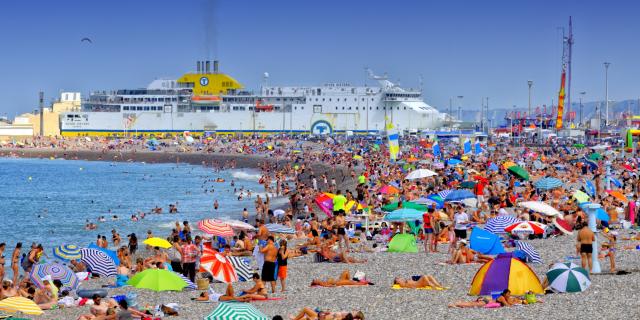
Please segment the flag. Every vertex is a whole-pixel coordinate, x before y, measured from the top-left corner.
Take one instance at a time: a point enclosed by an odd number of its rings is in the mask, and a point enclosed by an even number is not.
[[[471,153],[471,143],[469,139],[467,138],[464,143],[463,145],[464,151],[463,149],[464,153],[465,154]]]
[[[386,128],[389,147],[390,157],[391,160],[394,161],[396,160],[399,152],[399,133],[394,127],[393,125],[389,120]]]
[[[478,154],[482,153],[482,150],[481,145],[479,141],[476,141],[474,147],[474,154],[478,155]]]
[[[434,157],[440,157],[441,155],[441,150],[438,141],[436,140],[433,145],[432,148]]]

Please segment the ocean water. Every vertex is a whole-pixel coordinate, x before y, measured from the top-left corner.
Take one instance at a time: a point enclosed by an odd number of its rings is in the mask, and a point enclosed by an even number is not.
[[[255,211],[255,195],[238,202],[237,196],[241,187],[254,193],[264,193],[264,188],[258,184],[259,172],[251,170],[231,170],[216,172],[211,168],[189,165],[84,161],[0,158],[0,242],[7,243],[6,256],[10,255],[16,242],[21,241],[27,248],[33,242],[42,243],[49,257],[53,247],[62,244],[75,244],[83,247],[95,241],[97,234],[106,235],[111,247],[111,230],[116,229],[125,243],[129,233],[136,233],[141,243],[148,229],[156,236],[165,237],[169,235],[176,221],[189,221],[195,230],[197,222],[202,219],[220,217],[239,218],[245,206],[252,215]],[[131,215],[139,211],[147,213],[157,205],[163,208],[163,214],[147,214],[144,219],[135,222],[131,221]],[[97,224],[98,229],[88,231],[84,229],[87,219]],[[179,214],[168,214],[168,205],[178,203]],[[215,199],[221,205],[217,211],[212,207]],[[207,181],[222,177],[226,182]],[[106,222],[97,222],[100,216],[106,216]],[[119,220],[113,220],[112,215],[117,215]],[[230,185],[233,179],[236,187]],[[276,198],[275,202],[285,200]]]

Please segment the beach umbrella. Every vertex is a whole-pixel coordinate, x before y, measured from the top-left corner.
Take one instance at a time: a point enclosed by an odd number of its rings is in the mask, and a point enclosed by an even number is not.
[[[411,180],[424,178],[438,175],[437,173],[431,170],[427,169],[418,169],[409,173],[405,178],[406,179]]]
[[[351,200],[346,203],[345,202],[344,208],[346,212],[350,212],[353,207],[356,206],[356,210],[361,210],[364,208],[361,204],[354,200]],[[331,211],[333,208],[333,200],[336,196],[336,194],[324,192],[323,195],[324,195],[330,199],[331,199],[330,206]]]
[[[464,181],[458,186],[461,188],[469,189],[473,189],[475,187],[476,183],[475,181]]]
[[[400,222],[405,221],[412,221],[421,220],[423,215],[424,211],[420,211],[415,209],[406,208],[403,208],[392,211],[383,218],[388,221]]]
[[[270,318],[256,308],[250,303],[236,302],[220,302],[216,308],[213,312],[204,318],[206,320],[269,320]]]
[[[52,280],[60,280],[65,288],[66,287],[75,290],[78,286],[80,282],[75,273],[67,266],[57,263],[45,263],[33,265],[31,272],[29,274],[30,279],[37,287],[42,288],[44,287],[43,279],[48,276],[50,276]]]
[[[116,265],[112,258],[102,251],[96,249],[88,248],[82,248],[81,251],[81,260],[89,269],[92,273],[97,274],[101,276],[108,277],[117,275],[116,269]]]
[[[434,162],[432,166],[434,167],[432,168],[439,169],[443,169],[444,167],[444,163],[440,162]]]
[[[454,166],[459,164],[463,162],[459,159],[453,158],[451,158],[447,160],[447,164],[450,165]]]
[[[589,195],[579,190],[576,190],[572,195],[573,198],[577,200],[578,203],[588,202],[590,199]]]
[[[189,291],[198,289],[197,288],[197,287],[189,278],[185,277],[182,273],[174,272],[174,274],[181,278],[186,284],[186,287],[184,287],[184,290],[189,290]]]
[[[550,287],[560,292],[581,292],[587,289],[591,283],[588,271],[571,262],[564,263],[555,263],[546,274]]]
[[[493,218],[487,219],[484,229],[485,230],[495,234],[502,234],[507,233],[503,230],[507,227],[515,223],[520,222],[520,220],[510,215],[500,215]]]
[[[540,223],[532,221],[522,221],[513,224],[505,228],[506,232],[519,235],[538,234],[543,234],[546,228],[546,226]]]
[[[182,291],[183,288],[187,286],[187,283],[175,273],[175,272],[163,269],[148,269],[137,273],[127,281],[127,284],[137,288],[143,288],[152,290],[157,292],[164,291]]]
[[[383,194],[397,194],[399,193],[399,189],[393,186],[389,185],[384,185],[386,186],[381,187],[378,191]]]
[[[538,189],[543,190],[548,190],[557,188],[562,186],[563,182],[559,179],[550,177],[545,177],[534,182],[534,186]]]
[[[626,203],[629,201],[627,197],[620,191],[616,190],[606,190],[607,193],[618,200],[624,203]]]
[[[573,147],[580,149],[585,147],[585,145],[584,144],[576,143],[577,144],[573,144],[572,148]]]
[[[206,233],[214,236],[231,237],[235,234],[231,226],[223,221],[218,219],[206,219],[198,222],[198,228]]]
[[[333,209],[333,203],[332,198],[331,198],[327,195],[324,193],[319,194],[314,200],[316,204],[320,209],[322,211],[329,217],[333,216],[332,215]]]
[[[525,241],[515,240],[516,249],[521,251],[525,253],[528,262],[535,263],[541,263],[543,262],[540,255],[531,244]]]
[[[75,245],[62,245],[58,246],[53,249],[53,256],[63,261],[66,261],[77,260],[81,259],[80,249],[81,248]]]
[[[289,227],[280,224],[274,223],[270,223],[272,224],[266,224],[265,226],[269,232],[273,233],[288,234],[295,234],[295,230]]]
[[[603,221],[608,222],[610,218],[607,212],[601,207],[600,207],[596,209],[596,219]],[[591,202],[582,202],[584,203],[580,203],[578,206],[584,210],[585,209],[587,205],[591,204]]]
[[[496,164],[492,162],[488,167],[489,170],[492,171],[498,171],[499,169],[499,168]]]
[[[525,169],[520,166],[519,166],[515,165],[517,166],[512,166],[508,168],[508,171],[517,177],[523,180],[529,180],[530,178],[529,174]]]
[[[252,280],[253,270],[250,265],[250,261],[246,258],[237,256],[227,256],[227,259],[230,261],[237,273],[239,280],[244,282]]]
[[[586,180],[585,181],[585,189],[587,193],[591,196],[595,196],[596,192],[595,186],[594,185],[592,181]]]
[[[362,156],[358,155],[354,155],[353,158],[355,160],[362,160],[363,158]]]
[[[33,301],[29,299],[19,296],[15,297],[11,297],[1,300],[0,301],[0,310],[11,313],[15,313],[20,312],[24,314],[33,315],[41,315],[44,313],[40,307]]]
[[[544,202],[538,201],[524,201],[526,202],[521,202],[517,204],[520,206],[528,209],[542,214],[548,216],[561,216],[561,213],[559,211],[548,204]]]
[[[249,224],[239,220],[232,220],[222,219],[223,222],[231,226],[232,229],[243,230],[253,230],[256,228],[255,227]]]
[[[210,242],[203,245],[203,251],[200,263],[200,267],[201,271],[205,271],[210,273],[214,279],[226,283],[237,282],[239,279],[236,271],[231,262],[223,255],[216,250],[212,249]]]
[[[452,190],[444,190],[437,193],[437,194],[442,200],[440,201],[444,202],[444,199],[452,192],[454,191]]]
[[[552,221],[555,227],[563,233],[568,235],[572,235],[573,233],[572,227],[571,227],[567,221],[561,218],[556,216],[555,218],[554,216]]]
[[[93,243],[89,245],[88,248],[93,249],[95,249],[101,251],[107,255],[112,259],[116,266],[120,265],[120,262],[116,251],[111,250],[97,246],[97,245]]]
[[[166,249],[172,247],[171,243],[164,239],[156,237],[152,237],[147,239],[143,241],[143,243],[152,247],[158,247]]]
[[[589,165],[591,170],[595,170],[599,168],[598,164],[590,159],[585,158],[583,159],[582,160],[583,164]]]
[[[414,200],[411,203],[422,205],[426,206],[427,208],[433,206],[434,204],[437,206],[438,206],[438,202],[434,200],[425,197],[421,197],[421,198]],[[403,205],[404,207],[404,202]]]
[[[413,202],[406,201],[408,202],[402,202],[402,208],[413,209],[418,210],[424,212],[428,210],[428,206],[426,205],[417,203],[417,201]],[[400,203],[396,201],[383,206],[381,208],[383,211],[390,212],[398,209],[399,204]],[[427,199],[426,199],[428,203],[435,203],[433,200]]]
[[[461,201],[467,199],[473,198],[477,197],[470,191],[465,189],[459,189],[457,190],[453,190],[446,195],[447,196],[443,198],[445,202],[457,201]]]
[[[469,295],[490,295],[493,293],[500,293],[505,289],[509,289],[514,296],[521,296],[530,291],[536,294],[542,294],[544,291],[538,278],[533,270],[525,263],[520,260],[514,258],[512,253],[507,253],[503,254],[499,254],[495,259],[484,264],[476,273],[472,281]]]
[[[594,152],[595,153],[591,153],[588,157],[588,159],[593,160],[600,160],[602,159],[602,155],[600,153]]]
[[[506,169],[507,169],[513,166],[516,166],[516,163],[511,161],[505,161],[503,164],[503,168]]]

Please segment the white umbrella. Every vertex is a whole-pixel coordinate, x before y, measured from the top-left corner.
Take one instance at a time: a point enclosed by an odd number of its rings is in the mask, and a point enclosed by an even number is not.
[[[562,216],[562,215],[559,211],[548,204],[540,201],[524,201],[526,202],[521,202],[517,204],[520,206],[526,208],[539,213],[543,214],[547,216]]]
[[[245,230],[255,230],[255,227],[249,224],[239,220],[231,220],[222,219],[222,221],[229,225],[234,229]]]
[[[427,169],[418,169],[409,173],[405,178],[406,179],[411,180],[424,178],[438,175],[437,173],[431,170]]]

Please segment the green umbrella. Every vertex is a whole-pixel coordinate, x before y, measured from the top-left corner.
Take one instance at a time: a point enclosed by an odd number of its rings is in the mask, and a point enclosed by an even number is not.
[[[515,165],[517,166],[512,166],[508,168],[508,171],[515,175],[517,177],[524,180],[529,180],[530,177],[528,172],[523,168],[519,166]]]
[[[418,210],[423,212],[428,210],[427,206],[411,202],[403,202],[402,206],[405,208]],[[385,211],[390,212],[395,210],[398,209],[398,202],[392,202],[382,207],[382,210]]]
[[[550,287],[560,292],[581,292],[587,289],[591,283],[588,271],[571,262],[566,263],[555,263],[547,273],[547,277]]]
[[[175,273],[164,269],[148,269],[138,273],[126,282],[128,284],[137,288],[144,288],[156,291],[181,291],[188,284]]]
[[[463,181],[459,186],[460,188],[473,189],[475,187],[476,183],[477,182],[471,181]]]
[[[573,145],[573,147],[578,148],[583,148],[586,146],[583,144],[577,143]]]
[[[248,303],[234,302],[223,302],[219,303],[215,310],[210,314],[203,319],[208,320],[266,320],[270,319],[267,316],[257,309],[252,305]]]
[[[598,160],[602,159],[602,155],[599,153],[595,152],[591,154],[590,154],[588,158],[591,160]]]

